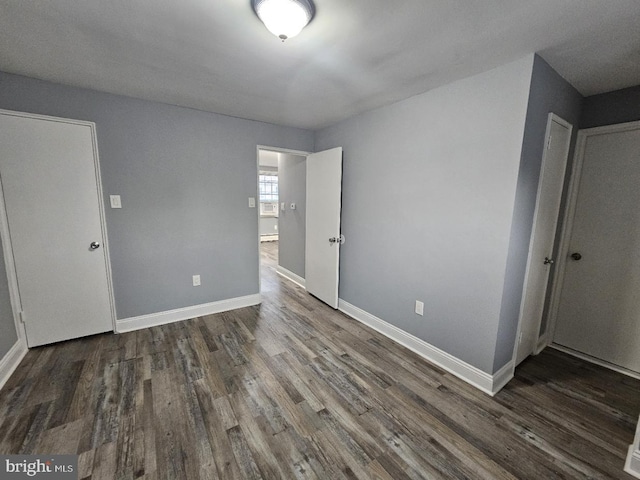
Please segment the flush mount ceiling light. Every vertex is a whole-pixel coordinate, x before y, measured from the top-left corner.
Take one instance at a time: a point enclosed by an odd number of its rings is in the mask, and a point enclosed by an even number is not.
[[[284,41],[299,34],[302,29],[307,25],[312,18],[315,12],[314,6],[311,0],[251,0],[252,7],[257,15],[269,31]]]

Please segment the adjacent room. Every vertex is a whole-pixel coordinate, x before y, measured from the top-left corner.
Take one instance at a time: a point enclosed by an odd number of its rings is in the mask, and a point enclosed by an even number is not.
[[[640,478],[640,131],[640,4],[635,0],[515,0],[508,3],[358,0],[194,0],[151,2],[0,0],[0,458],[0,478],[31,478],[28,468],[51,469],[77,479],[196,479]]]

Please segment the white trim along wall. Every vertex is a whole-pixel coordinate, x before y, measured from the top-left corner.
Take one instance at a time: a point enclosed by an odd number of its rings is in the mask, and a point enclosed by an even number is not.
[[[306,280],[298,275],[283,267],[278,265],[276,269],[276,272],[283,277],[303,288],[306,288],[305,283],[306,285]]]
[[[634,443],[631,445],[629,447],[627,459],[625,465],[624,471],[635,477],[640,479],[640,417],[639,419],[635,436]]]
[[[493,396],[497,393],[513,378],[514,373],[513,360],[492,375],[482,371],[475,367],[459,359],[375,316],[339,298],[339,310],[358,321],[366,325],[400,344],[443,369],[487,394]]]
[[[28,351],[25,341],[20,337],[13,346],[1,360],[0,358],[0,391],[18,366]]]
[[[414,352],[443,369],[487,394],[493,396],[497,393],[513,378],[515,369],[513,360],[492,375],[486,373],[452,355],[445,352],[383,320],[339,298],[338,310]],[[276,272],[288,280],[303,288],[305,279],[279,266]]]
[[[116,325],[116,333],[123,333],[160,325],[191,319],[198,317],[232,310],[256,305],[261,303],[261,294],[254,294],[198,305],[192,306],[161,312],[117,320]]]
[[[227,311],[256,305],[261,303],[261,294],[255,294],[246,296],[172,310],[118,320],[116,322],[116,333],[123,333],[160,325],[176,322]],[[28,351],[24,338],[20,337],[11,349],[0,361],[0,390],[15,370]]]

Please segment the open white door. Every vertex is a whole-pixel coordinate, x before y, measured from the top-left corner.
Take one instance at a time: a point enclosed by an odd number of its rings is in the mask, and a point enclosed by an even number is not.
[[[545,142],[545,149],[542,160],[531,241],[523,295],[523,303],[521,311],[519,340],[517,346],[516,366],[536,350],[538,341],[550,272],[553,262],[552,255],[561,201],[572,130],[572,126],[554,114],[549,114]]]
[[[306,226],[305,281],[307,291],[333,308],[338,308],[339,260],[340,250],[341,193],[342,189],[342,147],[312,154],[307,157],[306,210]]]
[[[113,330],[113,316],[100,199],[99,177],[94,125],[90,123],[2,111],[0,115],[0,172],[22,313],[26,328],[28,346],[31,347]]]

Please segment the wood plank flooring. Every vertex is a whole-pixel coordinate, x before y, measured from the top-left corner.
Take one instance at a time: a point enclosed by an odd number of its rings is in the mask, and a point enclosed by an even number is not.
[[[84,479],[380,479],[471,478],[475,479],[632,478],[622,472],[627,446],[631,443],[640,407],[640,382],[552,350],[524,362],[513,381],[493,399],[373,331],[318,302],[296,286],[275,274],[277,243],[263,243],[263,305],[120,335],[108,334],[32,349],[0,393],[0,453],[79,453],[80,477]]]

